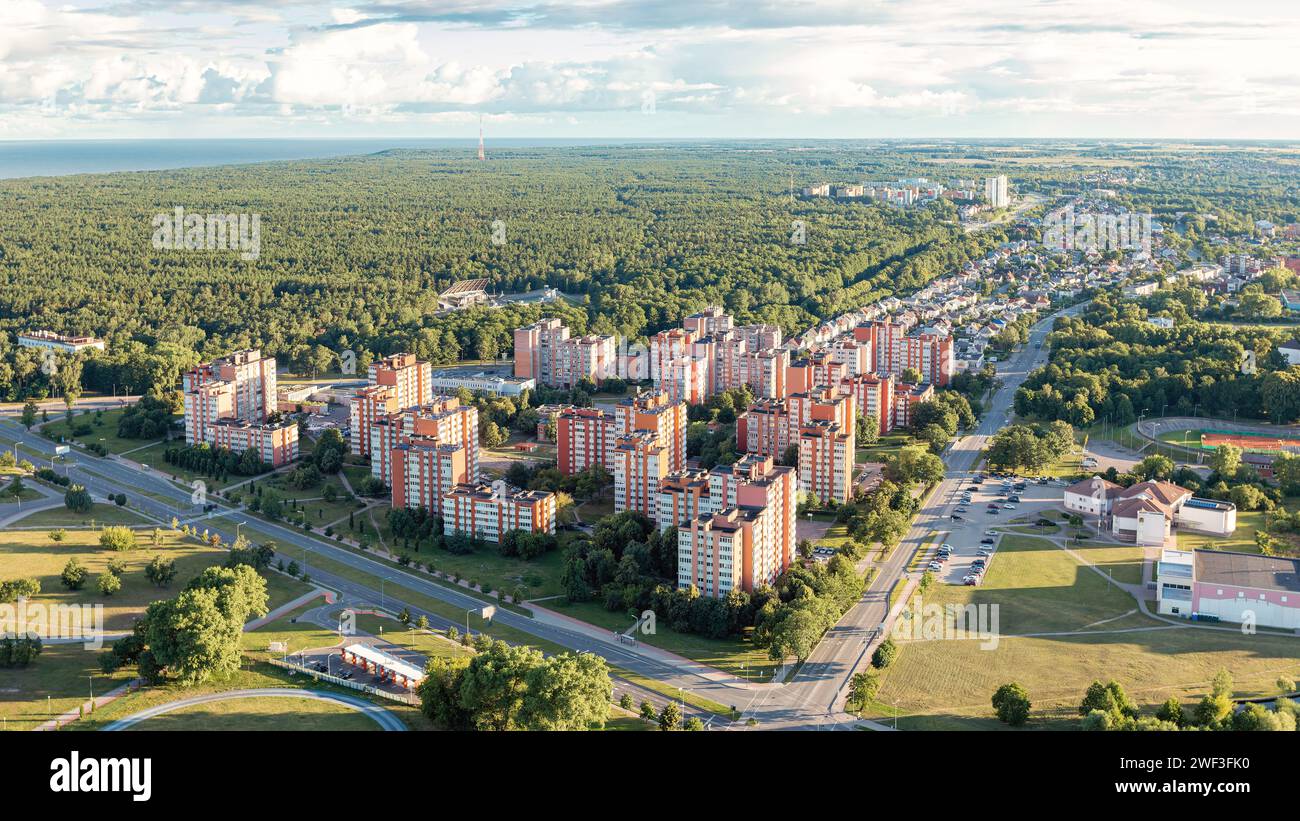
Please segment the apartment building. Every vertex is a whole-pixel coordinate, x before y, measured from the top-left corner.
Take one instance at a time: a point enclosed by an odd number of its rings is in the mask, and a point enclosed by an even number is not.
[[[841,391],[853,395],[856,413],[863,416],[873,416],[879,421],[879,434],[884,435],[894,428],[894,399],[896,379],[893,374],[864,374],[842,380],[840,384]]]
[[[391,489],[391,502],[394,509],[421,508],[436,512],[442,511],[442,498],[458,485],[468,484],[473,477],[469,470],[469,451],[461,444],[444,444],[426,437],[414,437],[396,444],[389,452],[390,467],[388,475]]]
[[[379,385],[370,385],[357,391],[350,399],[350,447],[352,455],[361,456],[371,453],[372,448],[372,430],[377,422],[403,409],[399,404],[396,390],[393,386]]]
[[[399,410],[431,402],[433,398],[432,371],[430,363],[418,360],[412,353],[397,353],[371,363],[368,369],[368,385],[393,387]]]
[[[259,349],[246,349],[198,366],[182,374],[182,389],[187,396],[201,388],[211,388],[207,393],[221,410],[221,418],[231,417],[250,422],[264,422],[273,408],[277,391],[276,360],[272,357],[263,357]],[[198,439],[192,437],[187,406],[187,443],[194,444]]]
[[[708,472],[708,492],[695,498],[674,494],[671,500],[685,502],[675,511],[688,517],[672,519],[678,530],[678,587],[696,586],[704,596],[724,597],[733,589],[753,591],[756,587],[771,584],[794,561],[796,542],[797,483],[794,468],[776,467],[770,457],[747,455],[731,466],[719,466]],[[661,510],[661,526],[665,518]]]
[[[582,472],[594,465],[608,466],[611,462],[611,453],[617,433],[614,414],[595,408],[566,407],[556,416],[557,468],[562,473],[568,475]]]
[[[661,481],[655,508],[656,514],[656,521],[660,530],[677,527],[703,513],[709,512],[710,486],[708,470],[688,470],[671,473]]]
[[[1010,201],[1008,179],[1004,174],[985,178],[984,183],[984,196],[991,206],[996,209],[1009,207]]]
[[[737,448],[742,451],[780,458],[791,443],[791,428],[789,420],[789,409],[785,399],[760,399],[736,417],[736,436]]]
[[[799,448],[799,491],[805,494],[815,494],[819,500],[843,503],[850,500],[856,452],[856,420],[854,396],[827,389],[813,394],[795,395],[790,398],[790,422],[794,438],[796,429]]]
[[[614,336],[588,335],[571,338],[569,329],[556,318],[548,318],[514,331],[514,376],[518,379],[532,379],[537,384],[551,387],[570,388],[585,380],[598,384],[615,375],[617,368],[617,342]]]
[[[894,388],[893,419],[892,428],[897,429],[907,428],[911,425],[913,409],[919,403],[934,400],[934,387],[931,383],[918,385],[899,382]]]
[[[658,442],[668,448],[671,471],[684,469],[686,460],[687,407],[684,401],[674,399],[666,392],[644,392],[622,400],[614,409],[615,428],[617,433],[649,432],[654,434]]]
[[[518,378],[533,378],[540,385],[557,386],[557,353],[559,348],[569,337],[569,329],[557,318],[546,318],[514,331],[514,376]]]
[[[478,481],[478,409],[474,406],[461,403],[458,397],[443,397],[419,407],[409,408],[375,423],[371,429],[371,474],[393,487],[395,466],[391,459],[392,450],[405,443],[420,440],[433,444],[460,446],[465,450],[465,477],[462,482]]]
[[[611,453],[613,463],[611,471],[614,477],[615,513],[630,510],[639,511],[652,519],[657,519],[656,509],[660,484],[674,469],[671,458],[671,448],[661,443],[657,435],[647,430],[618,436]]]
[[[460,533],[491,542],[498,542],[504,533],[515,530],[531,533],[555,534],[556,500],[552,492],[514,489],[501,480],[490,484],[462,484],[454,486],[442,496],[442,514],[445,534]]]
[[[296,459],[298,454],[298,427],[294,422],[266,423],[271,414],[277,412],[276,359],[262,356],[260,350],[248,348],[187,371],[182,377],[186,441],[190,446],[204,443],[238,452],[253,450],[266,462],[279,466]]]

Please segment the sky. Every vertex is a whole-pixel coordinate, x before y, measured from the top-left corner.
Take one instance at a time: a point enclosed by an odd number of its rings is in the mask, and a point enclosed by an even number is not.
[[[488,137],[749,138],[1031,137],[1300,139],[1300,4],[1291,0],[1082,0],[408,0],[356,0],[350,4],[291,0],[0,0],[0,139],[473,137],[482,118]]]

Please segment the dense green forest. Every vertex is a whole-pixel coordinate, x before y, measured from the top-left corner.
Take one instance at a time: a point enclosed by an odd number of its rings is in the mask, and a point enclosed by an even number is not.
[[[907,210],[866,202],[792,196],[791,191],[818,182],[883,182],[918,176],[950,183],[1008,172],[1018,190],[1053,197],[1111,185],[1122,203],[1166,213],[1178,208],[1218,215],[1218,228],[1248,230],[1259,217],[1285,223],[1297,216],[1296,151],[1287,147],[1085,144],[1064,141],[907,144],[876,142],[667,144],[492,150],[486,163],[461,150],[393,151],[359,157],[209,168],[0,181],[0,399],[61,395],[76,381],[86,389],[140,392],[174,383],[179,369],[239,347],[260,346],[299,373],[326,370],[344,348],[369,356],[408,349],[438,364],[510,355],[512,329],[544,315],[561,315],[574,330],[639,336],[678,324],[683,316],[710,304],[722,304],[742,322],[770,322],[797,333],[819,320],[925,284],[1007,239],[1032,236],[1021,223],[972,234],[963,231],[948,200]],[[260,256],[245,262],[237,251],[159,250],[152,247],[153,218],[179,206],[194,214],[258,214],[261,222]],[[109,342],[108,353],[49,370],[38,355],[16,349],[13,333],[32,328],[99,335]],[[440,315],[436,296],[452,282],[483,277],[496,294],[557,287],[565,299]],[[1202,219],[1180,243],[1205,249]],[[795,242],[798,221],[807,241]]]
[[[1206,323],[1188,317],[1190,311],[1204,306],[1205,294],[1194,288],[1165,289],[1139,301],[1124,301],[1117,292],[1099,294],[1080,317],[1059,319],[1047,340],[1052,349],[1048,365],[1031,373],[1015,396],[1015,411],[1025,418],[1066,421],[1078,427],[1100,421],[1129,425],[1140,415],[1186,414],[1286,422],[1300,420],[1300,368],[1293,368],[1276,348],[1295,336],[1295,329]],[[1145,320],[1157,312],[1178,317],[1173,328],[1156,327]],[[1255,354],[1255,372],[1242,373],[1247,351]]]
[[[394,152],[335,160],[0,182],[0,331],[38,327],[104,336],[110,353],[84,370],[87,389],[130,386],[134,391],[169,380],[179,368],[241,346],[257,345],[305,370],[325,352],[352,348],[378,354],[408,349],[440,363],[510,354],[512,329],[545,313],[559,313],[578,331],[617,332],[635,337],[677,324],[684,314],[721,302],[744,322],[766,320],[798,333],[818,319],[923,283],[984,251],[997,235],[964,236],[947,203],[905,211],[873,204],[791,199],[787,189],[822,179],[859,179],[905,166],[896,155],[867,167],[864,153],[837,148],[805,153],[727,148],[659,147],[503,150],[482,164],[460,152]],[[256,213],[261,218],[261,253],[257,260],[243,261],[235,251],[155,250],[152,218],[178,206],[190,213]],[[438,316],[437,293],[455,281],[485,276],[498,294],[557,287],[569,298],[564,304],[520,305]],[[0,348],[0,396],[55,394],[37,363],[10,348]],[[796,219],[806,225],[806,243],[791,241]],[[503,222],[505,242],[493,243],[493,222]]]

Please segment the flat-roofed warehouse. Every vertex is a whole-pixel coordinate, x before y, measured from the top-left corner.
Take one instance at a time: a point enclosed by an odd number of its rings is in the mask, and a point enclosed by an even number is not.
[[[1161,614],[1199,618],[1208,617],[1222,621],[1285,629],[1300,629],[1300,560],[1293,558],[1212,550],[1185,551],[1164,549],[1157,565],[1157,588],[1158,610]]]

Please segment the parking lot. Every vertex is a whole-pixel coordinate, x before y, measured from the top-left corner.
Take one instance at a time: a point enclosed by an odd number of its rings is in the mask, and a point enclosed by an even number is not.
[[[1056,479],[1042,485],[1035,479],[1016,477],[1008,487],[1002,479],[984,473],[984,482],[977,484],[967,477],[941,503],[948,530],[940,532],[933,546],[937,549],[942,544],[950,545],[951,551],[942,568],[935,571],[937,578],[948,584],[962,584],[983,549],[992,553],[985,561],[990,565],[996,556],[996,542],[1002,530],[1009,526],[1031,525],[1049,511],[1061,507],[1064,483]],[[1016,490],[1015,483],[1024,482],[1023,490]],[[980,541],[994,539],[992,545]],[[1059,515],[1049,517],[1059,521]]]

